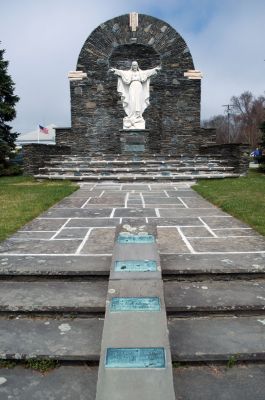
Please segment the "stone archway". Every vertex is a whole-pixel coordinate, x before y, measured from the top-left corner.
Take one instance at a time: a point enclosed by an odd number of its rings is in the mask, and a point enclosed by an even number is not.
[[[146,69],[151,68],[160,64],[161,60],[160,59],[160,55],[154,50],[152,46],[150,46],[134,43],[136,44],[128,44],[120,45],[113,49],[112,53],[109,58],[109,66],[114,67],[120,69],[130,69],[132,61],[137,60],[139,65],[141,69]]]
[[[122,127],[122,120],[124,114],[116,88],[116,78],[108,73],[109,67],[115,65],[122,69],[127,69],[132,59],[137,59],[143,69],[153,67],[161,62],[162,70],[159,75],[152,80],[150,105],[145,112],[146,126],[151,132],[150,150],[154,152],[178,151],[186,145],[187,140],[200,125],[200,80],[191,80],[184,76],[185,71],[194,69],[192,57],[185,41],[169,24],[156,18],[142,14],[138,15],[139,24],[136,31],[132,31],[129,25],[129,13],[107,21],[96,28],[86,40],[79,54],[77,65],[77,70],[86,74],[86,78],[71,81],[71,110],[73,135],[75,139],[73,145],[77,151],[96,152],[119,152],[119,131]]]

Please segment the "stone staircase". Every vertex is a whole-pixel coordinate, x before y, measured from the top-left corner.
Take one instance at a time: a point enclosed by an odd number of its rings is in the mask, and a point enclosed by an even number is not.
[[[11,256],[0,258],[5,259],[10,269],[10,275],[1,275],[1,316],[2,356],[18,365],[13,369],[1,369],[1,375],[8,381],[8,394],[17,393],[20,400],[32,399],[37,391],[40,400],[46,399],[48,395],[55,400],[66,398],[95,400],[106,299],[108,290],[108,277],[111,258],[105,261],[100,258],[85,257],[86,271],[76,270],[74,265],[58,276],[56,270],[66,261],[60,256],[49,257],[51,265],[46,268],[46,274],[38,275],[38,257],[28,257],[27,266],[21,274],[16,271],[16,260]],[[211,400],[214,394],[217,399],[249,400],[253,398],[263,400],[265,354],[264,349],[264,297],[264,260],[254,255],[248,259],[248,266],[239,273],[233,274],[239,265],[235,257],[229,257],[234,266],[229,272],[221,257],[195,257],[188,260],[190,270],[180,267],[178,256],[171,258],[169,272],[168,256],[161,257],[172,361],[176,399],[194,400],[198,399]],[[22,363],[31,358],[55,360],[59,363],[57,368],[42,374],[24,368]],[[258,262],[263,266],[262,271],[248,275],[251,265]],[[0,390],[1,399],[8,399]],[[204,267],[197,265],[197,258]],[[193,394],[200,391],[200,398]],[[20,261],[25,261],[26,257],[21,256]]]
[[[240,175],[234,172],[234,167],[228,165],[228,162],[219,156],[205,155],[198,155],[193,157],[182,155],[180,156],[156,154],[152,155],[103,155],[87,156],[68,155],[52,156],[46,162],[44,167],[39,168],[39,172],[35,177],[39,179],[66,179],[78,181],[98,181],[102,180],[127,181],[173,181],[190,180],[208,178],[218,178],[237,177]]]
[[[172,184],[84,184],[82,188],[60,203],[42,215],[0,246],[0,347],[1,357],[17,365],[12,369],[0,368],[0,398],[4,400],[14,398],[25,400],[37,398],[44,399],[95,400],[106,301],[113,292],[113,286],[108,286],[115,235],[121,226],[138,226],[146,223],[156,227],[167,316],[176,400],[209,400],[213,398],[225,400],[264,400],[265,340],[265,263],[264,240],[248,227],[203,200],[183,182]],[[23,363],[32,358],[58,361],[57,367],[42,374],[25,368]],[[114,208],[109,218],[109,207],[122,197],[128,197],[128,191],[134,204],[135,213],[131,212],[132,208],[124,208],[122,220],[118,216],[121,210]],[[160,208],[157,216],[150,214],[151,207],[139,209],[136,196],[139,191],[144,196],[145,204],[155,199]],[[88,198],[95,199],[98,208],[82,208]],[[126,339],[131,331],[125,324],[122,333]],[[143,289],[134,284],[132,289],[146,290],[143,279]],[[187,208],[180,204],[180,198]],[[168,208],[174,203],[176,208]],[[104,196],[109,202],[106,206]]]

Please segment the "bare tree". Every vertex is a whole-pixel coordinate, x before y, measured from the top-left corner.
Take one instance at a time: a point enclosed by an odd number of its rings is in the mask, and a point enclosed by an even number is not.
[[[239,141],[249,143],[251,147],[255,147],[260,140],[261,136],[260,129],[259,129],[261,124],[265,118],[265,96],[260,96],[256,99],[251,92],[247,91],[238,96],[233,96],[231,99],[231,103],[233,107],[235,121],[238,126],[238,130],[236,139],[237,143]]]
[[[216,128],[217,143],[228,143],[230,141],[234,143],[247,143],[253,148],[257,146],[261,139],[261,133],[260,126],[265,120],[265,96],[260,96],[255,98],[251,92],[247,91],[238,96],[233,96],[230,101],[232,111],[228,120],[227,115],[218,115],[202,122],[204,127],[212,128]],[[228,122],[229,124],[229,135],[228,132]]]

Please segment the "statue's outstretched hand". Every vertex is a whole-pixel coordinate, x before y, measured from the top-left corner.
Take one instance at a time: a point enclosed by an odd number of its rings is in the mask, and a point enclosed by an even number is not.
[[[159,66],[155,68],[157,71],[161,70],[162,68],[160,64]]]
[[[115,67],[114,69],[113,67],[108,70],[111,72],[115,72]]]

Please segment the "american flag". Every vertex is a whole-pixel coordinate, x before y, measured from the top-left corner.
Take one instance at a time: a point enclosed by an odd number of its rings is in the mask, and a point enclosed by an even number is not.
[[[42,127],[44,126],[39,125],[39,129],[41,133],[48,134],[49,132],[48,128]]]

